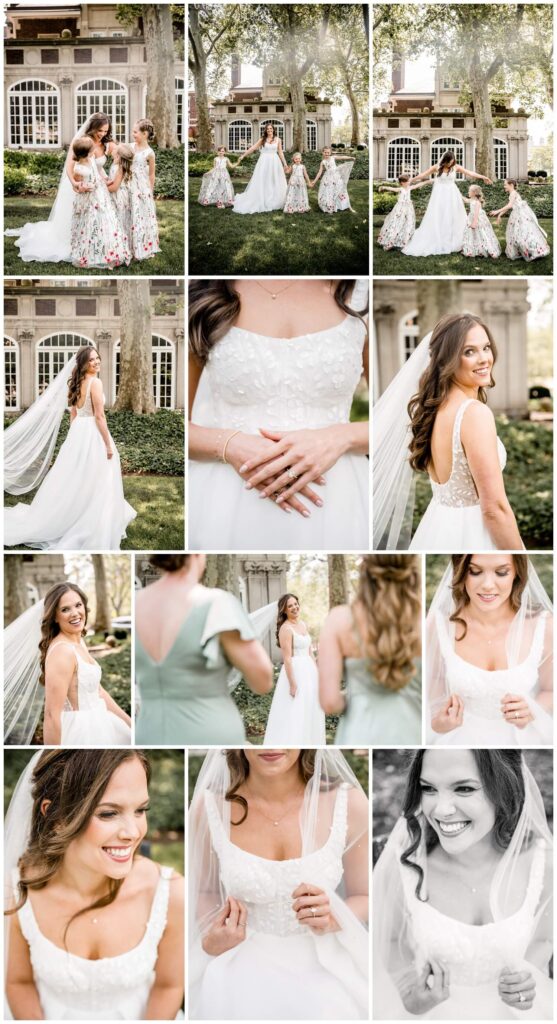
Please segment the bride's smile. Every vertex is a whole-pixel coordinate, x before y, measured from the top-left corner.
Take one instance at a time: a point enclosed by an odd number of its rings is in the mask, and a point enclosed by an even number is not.
[[[60,628],[60,631],[70,637],[76,636],[80,636],[85,625],[85,610],[82,600],[76,592],[69,590],[56,611],[56,621]]]
[[[456,751],[428,750],[424,755],[420,781],[422,810],[428,822],[438,837],[442,850],[450,855],[459,855],[487,838],[491,847],[491,835],[495,821],[495,810],[486,796],[473,754],[468,750]]]

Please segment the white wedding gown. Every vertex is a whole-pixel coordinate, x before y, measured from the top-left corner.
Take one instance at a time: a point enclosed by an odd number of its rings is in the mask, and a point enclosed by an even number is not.
[[[212,349],[201,377],[191,417],[195,424],[258,435],[260,427],[281,431],[318,428],[349,422],[351,403],[363,371],[362,357],[367,330],[359,318],[348,315],[335,327],[292,338],[275,338],[232,326]],[[306,520],[298,512],[285,513],[269,499],[260,501],[257,490],[246,491],[244,482],[231,466],[217,462],[189,461],[189,498],[190,508],[189,547],[194,550],[330,550],[368,550],[369,540],[369,465],[366,455],[344,454],[326,474],[326,486],[313,486],[324,502],[321,509],[302,497],[311,514]],[[366,308],[368,281],[357,281],[349,305],[356,310]]]
[[[149,995],[154,982],[159,944],[166,926],[169,896],[169,882],[173,872],[171,867],[160,866],[160,875],[143,937],[139,943],[130,950],[120,955],[92,960],[67,952],[45,937],[40,930],[32,908],[32,894],[17,913],[22,933],[29,946],[35,984],[37,988],[45,1020],[144,1020]]]
[[[264,143],[260,150],[260,154],[245,191],[235,196],[233,211],[240,214],[248,214],[269,212],[283,209],[285,202],[287,190],[287,183],[284,170],[278,152],[278,142],[270,143]]]
[[[461,251],[467,224],[467,214],[463,199],[456,184],[456,171],[453,169],[434,178],[431,195],[425,213],[419,226],[402,250],[403,254],[416,257],[447,254]]]
[[[217,957],[204,954],[205,967],[199,987],[190,1005],[190,1019],[237,1020],[334,1020],[367,1019],[367,988],[356,965],[365,955],[365,931],[357,921],[353,932],[344,930],[318,935],[299,923],[292,908],[294,888],[304,882],[334,893],[343,878],[343,854],[346,841],[348,788],[344,783],[338,789],[331,828],[325,846],[298,858],[276,861],[251,854],[232,843],[228,837],[211,790],[205,792],[205,805],[212,847],[219,861],[221,877],[226,893],[243,902],[247,909],[247,928],[245,941]]]
[[[20,503],[4,510],[4,540],[6,546],[22,545],[49,550],[119,550],[128,525],[137,514],[124,498],[120,461],[116,446],[112,443],[113,456],[108,460],[104,441],[96,424],[90,392],[92,377],[88,383],[84,404],[79,408],[53,466],[47,474],[30,504]]]
[[[476,399],[467,399],[458,408],[453,426],[452,447],[452,465],[450,477],[445,483],[439,484],[430,477],[433,496],[410,543],[409,550],[433,552],[477,552],[498,550],[485,525],[477,492],[461,441],[461,427],[463,415],[468,407]],[[506,463],[506,450],[498,437],[497,444],[500,465],[503,470]]]
[[[67,697],[65,702],[61,717],[61,747],[107,747],[131,744],[131,729],[124,721],[108,709],[104,701],[99,695],[102,673],[101,666],[95,661],[89,662],[87,648],[67,641],[56,640],[49,648],[47,659],[54,647],[63,645],[71,650],[75,657],[77,682],[77,708],[73,707]]]
[[[319,704],[318,675],[316,665],[309,653],[311,642],[309,634],[302,635],[292,630],[293,644],[292,666],[297,688],[296,696],[291,698],[286,668],[282,666],[275,689],[265,732],[264,745],[280,747],[284,745],[306,748],[320,746],[326,744],[325,716]]]

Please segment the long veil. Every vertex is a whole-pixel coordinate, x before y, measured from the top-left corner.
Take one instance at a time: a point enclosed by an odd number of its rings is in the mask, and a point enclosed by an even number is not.
[[[40,659],[39,646],[44,602],[41,600],[29,608],[4,630],[4,743],[12,745],[30,745],[40,717],[44,701],[44,689],[39,682],[40,672]]]

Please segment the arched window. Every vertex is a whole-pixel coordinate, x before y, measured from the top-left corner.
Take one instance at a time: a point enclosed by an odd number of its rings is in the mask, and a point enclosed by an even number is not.
[[[152,343],[153,393],[156,407],[170,409],[175,408],[175,347],[173,342],[161,336],[152,334]],[[121,344],[119,340],[114,348],[114,401],[117,397],[120,381],[120,358]]]
[[[90,338],[75,333],[60,333],[47,336],[38,343],[37,348],[37,397],[41,394],[57,375],[75,352],[82,346],[95,344]]]
[[[276,133],[280,139],[284,148],[285,144],[285,139],[284,124],[281,120],[270,118],[268,118],[260,122],[260,134],[263,134],[267,124],[271,124],[274,126]]]
[[[231,152],[243,152],[251,146],[252,142],[252,127],[249,121],[241,119],[237,119],[229,123],[228,128],[228,150]]]
[[[464,166],[464,146],[463,142],[456,138],[448,137],[442,137],[432,141],[431,146],[431,164],[437,164],[443,155],[448,150],[452,150],[455,155],[457,164]],[[458,172],[457,179],[462,180],[464,176]],[[473,166],[470,170],[475,170]]]
[[[399,320],[399,337],[401,357],[401,366],[409,359],[418,345],[420,339],[419,334],[418,313],[415,309],[410,311]]]
[[[317,124],[314,120],[306,118],[306,146],[307,150],[317,150]]]
[[[508,172],[508,153],[506,141],[499,138],[494,138],[493,142],[494,148],[495,176],[496,179],[506,179]]]
[[[401,137],[389,141],[387,153],[387,180],[396,180],[401,173],[408,173],[412,175],[418,174],[420,170],[420,145],[418,141],[410,137]]]
[[[186,120],[184,117],[184,106],[185,88],[184,79],[176,77],[175,82],[176,112],[176,129],[179,142],[186,143]]]
[[[4,336],[4,384],[5,388],[4,407],[4,411],[16,411],[20,408],[19,385],[19,347],[16,341],[8,336]]]
[[[103,112],[111,119],[112,127],[112,134],[115,141],[122,142],[127,141],[127,89],[122,83],[109,79],[95,79],[79,84],[76,89],[77,107],[77,131],[81,128],[90,115],[96,112]]]
[[[25,80],[13,84],[9,89],[9,147],[55,147],[60,145],[59,109],[59,89],[50,82],[41,80]]]

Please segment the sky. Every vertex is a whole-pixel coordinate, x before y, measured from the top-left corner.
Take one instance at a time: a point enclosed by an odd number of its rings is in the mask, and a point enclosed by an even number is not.
[[[262,86],[262,69],[254,65],[242,64],[241,69],[241,84],[247,86]],[[331,109],[333,124],[340,125],[344,122],[350,108],[348,103],[345,99],[341,105],[333,105]]]

